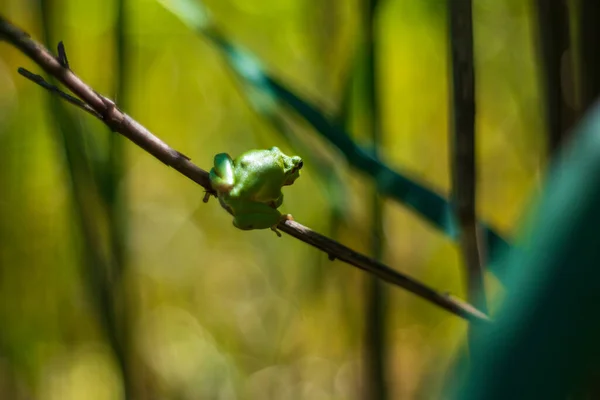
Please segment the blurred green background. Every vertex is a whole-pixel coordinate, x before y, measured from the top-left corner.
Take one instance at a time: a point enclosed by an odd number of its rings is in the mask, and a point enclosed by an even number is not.
[[[366,275],[288,236],[279,239],[269,230],[244,232],[233,228],[230,217],[215,200],[202,204],[203,190],[83,112],[62,103],[15,72],[21,66],[40,74],[41,69],[10,45],[0,42],[0,399],[75,399],[237,399],[363,399]],[[337,167],[346,189],[343,206],[323,177],[332,172],[306,162],[301,179],[286,189],[283,209],[298,221],[361,252],[371,252],[371,179],[351,169],[337,151],[297,117],[285,113],[286,125],[308,144],[301,148],[286,140],[269,121],[257,114],[220,53],[155,1],[0,0],[0,13],[53,49],[64,40],[71,68],[97,91],[115,100],[123,110],[204,169],[210,169],[215,153],[227,152],[235,156],[248,149],[275,147],[307,159],[313,151]],[[477,120],[478,210],[480,217],[510,237],[531,197],[536,193],[546,158],[532,4],[528,1],[474,2]],[[444,1],[382,0],[377,15],[378,65],[382,130],[381,157],[395,169],[448,197],[450,181],[448,137],[448,50],[446,5]],[[270,72],[331,116],[349,112],[348,128],[359,143],[369,145],[360,83],[349,84],[361,54],[362,1],[308,0],[205,0],[204,4],[227,37],[255,54]],[[466,322],[394,287],[387,290],[385,347],[389,398],[438,398],[450,376],[449,368],[465,348]],[[456,244],[396,202],[385,200],[383,262],[438,289],[464,298],[463,272]],[[498,299],[503,290],[491,274],[486,281],[490,299]]]

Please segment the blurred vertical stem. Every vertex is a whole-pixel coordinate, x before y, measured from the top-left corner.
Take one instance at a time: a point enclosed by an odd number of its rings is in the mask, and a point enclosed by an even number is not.
[[[482,311],[487,312],[484,283],[481,242],[477,241],[479,228],[476,217],[476,174],[475,151],[475,88],[473,42],[472,5],[471,0],[448,0],[449,10],[449,20],[452,73],[452,134],[451,141],[452,145],[453,196],[460,228],[460,244],[462,256],[466,269],[468,298],[470,303]]]
[[[326,88],[331,89],[331,66],[333,58],[336,55],[334,50],[337,43],[337,35],[339,23],[338,18],[340,4],[335,0],[318,0],[315,8],[320,9],[322,33],[319,41],[321,53],[324,61],[325,68],[321,76],[324,80],[320,83]],[[343,92],[341,97],[342,101],[337,117],[341,127],[345,127],[350,121],[348,117],[350,112],[352,91],[352,72],[345,83]],[[337,238],[340,229],[344,221],[343,207],[337,204],[332,204],[329,222],[329,236],[333,238]],[[327,178],[333,188],[336,183],[337,178],[334,171],[326,172]]]
[[[567,102],[568,92],[564,89],[571,88],[570,94],[574,93],[575,82],[572,58],[569,17],[567,0],[536,0],[539,32],[543,84],[547,129],[548,156],[553,156],[567,137],[568,133],[575,122],[576,114],[574,109]]]
[[[307,4],[306,14],[310,22],[309,29],[319,28],[318,33],[315,37],[315,44],[316,56],[321,66],[316,80],[324,93],[330,93],[332,89],[332,62],[335,55],[335,48],[338,42],[339,18],[339,10],[340,4],[335,0],[315,0]],[[321,170],[321,175],[330,196],[329,213],[328,236],[334,239],[338,237],[345,218],[345,205],[338,201],[345,195],[340,193],[340,186],[343,184],[337,171],[326,165],[326,168]],[[313,282],[320,287],[325,283],[324,276],[331,270],[329,266],[330,260],[321,254],[317,254],[317,260],[314,271]],[[348,117],[351,93],[345,90],[342,96],[342,104],[337,116],[340,126],[345,126],[349,122]],[[351,79],[346,82],[351,84]],[[347,89],[347,84],[343,89]]]
[[[125,363],[124,368],[128,369],[125,373],[128,378],[125,383],[127,398],[139,398],[143,393],[140,385],[136,385],[136,376],[141,374],[139,365],[134,365],[132,352],[128,351],[132,344],[131,329],[135,296],[131,294],[132,287],[124,280],[128,261],[127,245],[128,241],[128,234],[127,191],[124,184],[126,159],[125,146],[125,138],[121,135],[112,133],[109,137],[109,153],[107,173],[106,198],[109,216],[109,223],[111,246],[115,261],[115,282],[113,286],[114,297],[119,301],[121,306],[120,319],[121,342],[125,348]],[[129,56],[130,51],[127,40],[128,18],[127,8],[128,0],[116,0],[115,50],[116,54],[115,67],[115,97],[120,107],[127,108],[127,91]]]
[[[579,28],[580,32],[579,37],[581,61],[580,62],[580,75],[582,103],[582,109],[585,111],[591,106],[600,93],[600,53],[599,49],[600,37],[600,2],[597,0],[579,0]]]
[[[110,226],[112,218],[106,194],[115,190],[101,167],[93,163],[87,155],[82,124],[71,115],[63,103],[50,96],[48,106],[51,118],[60,134],[65,155],[66,167],[70,180],[71,195],[74,207],[73,212],[79,224],[78,231],[82,236],[82,270],[87,288],[95,306],[100,325],[117,360],[117,364],[122,377],[126,399],[134,397],[130,391],[130,378],[127,360],[127,350],[124,340],[122,296],[119,296],[121,270],[113,246],[114,240],[109,238],[109,247],[105,246],[102,229],[103,222],[107,219]],[[53,39],[51,22],[53,18],[53,13],[57,8],[53,0],[39,0],[39,8],[44,39],[48,48],[53,48],[57,42]],[[90,151],[97,152],[98,148],[92,143]],[[55,84],[54,79],[50,78],[51,83]],[[114,233],[110,228],[110,237]],[[108,211],[108,218],[104,217]]]
[[[366,399],[382,400],[387,398],[385,344],[386,346],[386,320],[385,315],[386,289],[383,283],[377,279],[369,277],[366,292],[367,305],[366,310],[366,330],[365,335],[366,347]],[[377,158],[381,141],[381,134],[377,72],[376,22],[375,22],[378,0],[365,0],[364,25],[365,60],[366,66],[365,72],[366,84],[365,110],[367,115],[367,121],[372,140],[372,151]],[[384,245],[383,238],[383,203],[375,187],[371,192],[372,210],[372,229],[371,236],[372,256],[379,261],[382,257]]]
[[[127,234],[128,230],[126,190],[120,188],[124,175],[126,156],[124,150],[124,139],[121,135],[111,134],[110,138],[109,169],[110,183],[106,186],[110,190],[108,199],[111,213],[111,230],[116,261],[118,266],[122,269],[127,265]],[[116,100],[121,108],[125,108],[126,102],[127,66],[129,61],[126,31],[127,27],[127,17],[126,8],[127,0],[117,0],[116,7],[116,24],[115,28],[116,44],[116,69],[115,74]]]

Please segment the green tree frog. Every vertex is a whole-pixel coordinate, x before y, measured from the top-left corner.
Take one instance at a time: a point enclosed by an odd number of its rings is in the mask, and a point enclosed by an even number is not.
[[[275,228],[282,218],[290,219],[289,215],[283,216],[277,209],[283,201],[282,187],[293,183],[299,177],[303,162],[301,158],[297,156],[290,157],[282,153],[279,148],[273,147],[268,150],[250,150],[233,159],[226,153],[217,154],[214,158],[214,166],[210,171],[209,175],[212,188],[217,192],[217,196],[222,207],[234,216],[233,223],[237,228],[245,230],[270,228],[280,235]]]

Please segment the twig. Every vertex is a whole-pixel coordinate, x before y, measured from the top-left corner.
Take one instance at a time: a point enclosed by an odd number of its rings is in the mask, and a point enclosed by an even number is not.
[[[476,217],[475,125],[474,70],[472,11],[471,0],[454,0],[448,2],[449,7],[452,72],[453,138],[453,193],[460,230],[460,243],[462,255],[466,268],[468,300],[482,310],[486,309],[482,263],[480,249],[482,243],[478,242],[478,233],[479,229]]]
[[[210,184],[208,173],[191,162],[189,158],[176,151],[116,107],[113,102],[97,93],[70,70],[65,68],[47,49],[32,39],[25,33],[0,16],[0,39],[5,39],[27,55],[48,73],[54,76],[95,111],[104,122],[114,131],[120,133],[167,165],[172,167],[184,175],[205,188],[207,194],[216,195]],[[454,314],[472,322],[491,322],[487,316],[472,306],[450,296],[442,294],[415,280],[379,262],[357,252],[294,221],[286,220],[278,224],[278,229],[325,252],[329,255],[368,272],[387,282],[403,288]]]
[[[63,67],[67,69],[70,69],[63,42],[61,40],[58,44],[57,48],[58,52],[58,60]]]
[[[66,101],[85,111],[89,113],[97,118],[102,119],[102,116],[84,102],[79,99],[64,92],[55,86],[49,83],[41,76],[33,73],[24,68],[18,68],[18,73],[37,84],[41,86],[49,91],[54,93]]]

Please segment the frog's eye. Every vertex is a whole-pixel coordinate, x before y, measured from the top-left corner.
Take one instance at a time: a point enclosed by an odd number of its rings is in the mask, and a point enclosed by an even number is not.
[[[300,170],[303,166],[303,162],[304,161],[300,160],[292,167],[291,172],[293,174]]]

